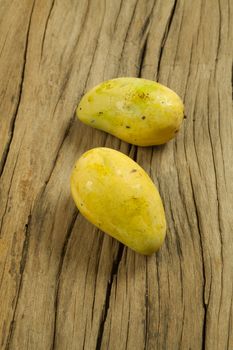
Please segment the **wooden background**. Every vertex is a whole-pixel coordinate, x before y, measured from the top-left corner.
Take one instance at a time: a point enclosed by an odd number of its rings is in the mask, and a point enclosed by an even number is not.
[[[0,273],[0,349],[32,350],[67,349],[139,350],[144,349],[186,350],[191,349],[233,349],[233,147],[232,86],[233,2],[229,0],[0,0]],[[104,145],[120,150],[134,158],[149,173],[159,189],[165,206],[168,228],[165,244],[157,254],[147,258],[133,252],[93,227],[78,212],[70,195],[69,180],[71,169],[76,159],[87,149]],[[176,139],[161,147],[145,148],[131,146],[111,136],[83,125],[75,118],[75,109],[83,93],[101,81],[120,76],[138,76],[158,81],[175,90],[184,99],[186,118]]]

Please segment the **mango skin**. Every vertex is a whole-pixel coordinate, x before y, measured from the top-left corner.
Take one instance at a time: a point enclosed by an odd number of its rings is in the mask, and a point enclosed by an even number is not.
[[[74,200],[79,210],[84,217],[100,229],[129,247],[135,251],[142,254],[149,255],[158,250],[163,242],[165,237],[166,227],[165,215],[163,205],[159,194],[155,186],[150,178],[140,166],[127,156],[120,152],[112,149],[99,147],[92,149],[83,154],[76,163],[71,175],[71,192]]]
[[[159,145],[165,143],[173,138],[179,130],[183,120],[184,112],[184,106],[179,96],[172,90],[160,84],[150,80],[129,77],[127,78],[117,78],[102,83],[92,89],[84,95],[80,102],[76,112],[78,117],[83,123],[111,134],[126,142],[140,146],[146,146]]]

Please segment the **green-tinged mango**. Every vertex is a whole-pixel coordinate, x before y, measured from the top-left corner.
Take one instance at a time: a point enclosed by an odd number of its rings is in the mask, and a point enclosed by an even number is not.
[[[126,78],[117,78],[102,83],[95,87],[85,94],[81,100],[77,109],[77,115],[80,120],[86,124],[109,133],[126,142],[140,146],[146,146],[157,145],[165,143],[174,137],[180,128],[183,120],[184,112],[184,106],[179,96],[172,90],[156,82],[140,78],[135,78],[130,77]]]
[[[71,176],[71,192],[77,207],[84,217],[100,229],[134,250],[142,254],[149,255],[158,250],[163,242],[165,237],[166,227],[165,215],[163,205],[159,194],[153,182],[144,170],[130,158],[121,152],[112,149],[99,147],[92,149],[83,154],[76,163]]]

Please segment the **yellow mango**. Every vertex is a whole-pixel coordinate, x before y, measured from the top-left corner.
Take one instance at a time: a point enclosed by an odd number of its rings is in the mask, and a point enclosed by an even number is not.
[[[93,127],[107,132],[126,142],[140,146],[146,146],[163,144],[173,138],[178,131],[183,120],[184,112],[184,106],[179,96],[172,90],[160,84],[150,80],[129,77],[127,78],[117,78],[102,83],[92,89],[83,96],[77,109],[77,117],[84,123]]]
[[[160,196],[153,182],[144,170],[135,162],[132,159],[120,152],[112,149],[100,147],[92,149],[83,154],[76,163],[71,175],[71,191],[75,202],[79,210],[85,218],[100,229],[134,250],[142,254],[149,255],[158,250],[165,238],[166,224],[164,209]]]

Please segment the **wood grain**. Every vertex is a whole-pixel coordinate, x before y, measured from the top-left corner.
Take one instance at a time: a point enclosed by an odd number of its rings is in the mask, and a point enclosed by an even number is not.
[[[0,0],[0,175],[0,349],[47,349],[103,349],[167,349],[195,349],[220,350],[233,348],[233,181],[232,57],[233,39],[233,3],[227,0],[146,0],[79,0],[16,0],[12,1]],[[103,145],[120,150],[135,159],[150,175],[159,188],[165,207],[168,226],[166,241],[161,250],[151,257],[140,256],[96,229],[79,214],[70,195],[69,184],[70,171],[76,159],[87,149]],[[138,148],[122,142],[111,136],[83,125],[75,117],[75,109],[83,93],[97,83],[118,76],[137,76],[159,81],[175,90],[184,100],[186,117],[181,131],[174,140],[161,147]]]

